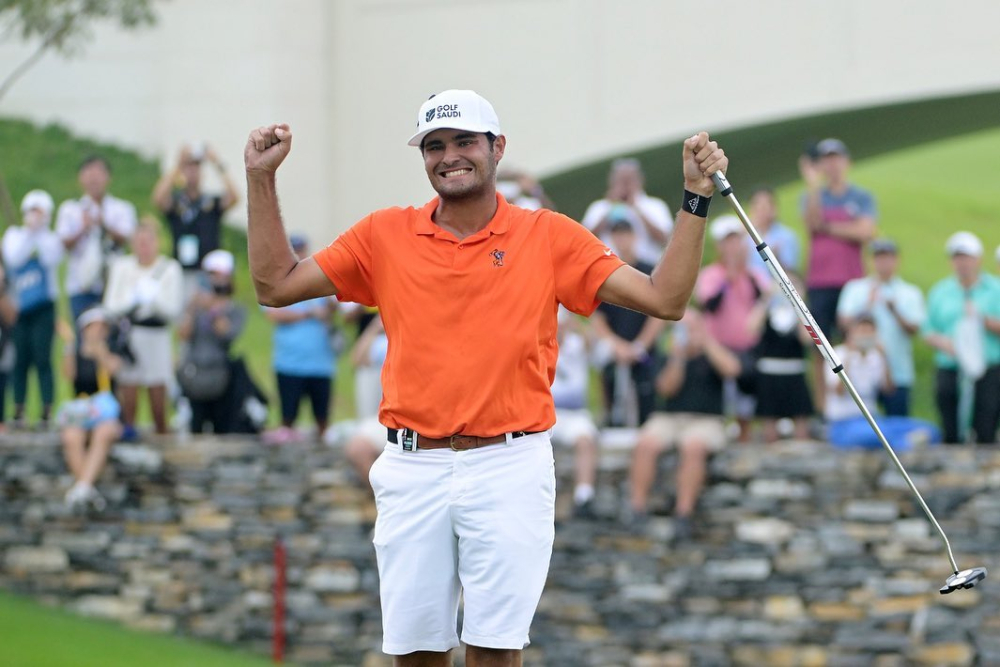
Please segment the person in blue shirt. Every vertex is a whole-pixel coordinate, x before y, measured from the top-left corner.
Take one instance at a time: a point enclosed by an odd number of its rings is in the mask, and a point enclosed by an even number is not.
[[[336,361],[330,334],[330,321],[334,304],[327,298],[318,298],[301,302],[282,308],[265,308],[267,319],[274,323],[272,355],[281,407],[282,426],[264,435],[265,441],[270,444],[284,444],[298,440],[299,434],[294,428],[302,398],[309,397],[318,437],[322,437],[328,424]],[[290,240],[292,248],[300,258],[308,257],[308,242],[303,235],[291,235]]]
[[[908,416],[910,406],[910,395],[915,379],[912,339],[927,318],[922,290],[898,277],[899,256],[897,243],[885,237],[871,241],[872,271],[868,276],[849,281],[844,287],[838,300],[837,315],[841,330],[846,331],[854,319],[864,312],[874,316],[881,348],[885,351],[893,385],[891,393],[881,390],[878,395],[878,402],[886,416]]]
[[[763,241],[766,242],[783,268],[787,271],[798,272],[800,265],[800,247],[798,238],[792,230],[777,219],[777,196],[773,189],[767,186],[757,186],[749,199],[748,210],[752,221]],[[748,233],[745,237],[748,247],[749,266],[766,273],[767,269],[757,250],[752,238]]]
[[[955,273],[939,282],[930,290],[927,304],[928,316],[923,331],[924,338],[935,350],[935,364],[937,368],[936,399],[945,439],[949,443],[961,442],[973,434],[977,443],[994,443],[1000,421],[1000,280],[980,270],[983,248],[980,239],[968,231],[954,233],[945,244]]]

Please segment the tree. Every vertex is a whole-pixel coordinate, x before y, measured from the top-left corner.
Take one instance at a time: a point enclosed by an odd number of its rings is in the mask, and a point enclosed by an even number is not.
[[[19,79],[48,52],[53,51],[67,57],[78,55],[93,36],[92,25],[99,21],[113,21],[126,30],[138,29],[155,24],[156,18],[152,5],[159,0],[0,0],[0,42],[19,41],[36,44],[35,49],[22,61],[5,74],[0,82],[0,102]],[[0,172],[0,212],[10,225],[16,221],[16,211]]]

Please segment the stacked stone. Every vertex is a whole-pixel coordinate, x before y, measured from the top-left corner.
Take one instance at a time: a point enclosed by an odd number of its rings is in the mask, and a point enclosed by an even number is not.
[[[556,543],[549,582],[537,615],[524,664],[651,667],[662,665],[949,665],[1000,664],[1000,588],[988,579],[978,588],[941,597],[936,590],[951,572],[940,543],[883,451],[847,453],[817,443],[733,447],[714,458],[693,541],[676,544],[668,512],[637,528],[618,521],[626,487],[627,452],[607,451],[603,457],[596,520],[570,519],[571,453],[557,452],[560,487]],[[350,474],[340,449],[316,445],[268,448],[251,439],[203,438],[183,444],[119,445],[100,486],[110,505],[102,514],[76,515],[61,500],[68,482],[57,442],[34,437],[0,442],[0,587],[136,628],[189,635],[271,651],[275,539],[281,538],[288,553],[286,631],[291,661],[300,664],[382,665],[377,579],[370,533],[374,515],[372,503]],[[950,535],[960,566],[984,565],[996,573],[1000,529],[1000,453],[981,448],[941,448],[904,455],[904,463]],[[663,460],[656,506],[669,509],[673,460]]]

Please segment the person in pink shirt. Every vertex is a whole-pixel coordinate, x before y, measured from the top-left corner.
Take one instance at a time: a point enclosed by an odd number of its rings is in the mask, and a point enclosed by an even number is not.
[[[809,308],[816,322],[830,340],[836,343],[841,336],[837,328],[836,310],[841,290],[847,282],[864,276],[863,256],[864,246],[875,237],[877,213],[874,197],[867,191],[849,182],[850,157],[846,145],[838,139],[829,138],[820,141],[810,153],[800,158],[799,169],[807,188],[801,202],[802,215],[810,236],[809,263],[806,279]],[[824,382],[816,381],[815,388],[817,410],[822,414],[825,398]],[[823,360],[817,353],[814,357],[814,378],[822,378]]]
[[[706,328],[713,338],[745,360],[751,350],[758,342],[760,333],[751,323],[751,313],[758,302],[765,298],[771,287],[766,274],[750,268],[748,261],[748,251],[744,238],[745,233],[742,223],[733,215],[724,215],[713,221],[709,230],[717,250],[717,261],[702,268],[695,289],[695,297],[703,310]],[[741,391],[733,379],[726,382],[727,413],[735,415],[740,426],[740,441],[749,440],[751,418],[754,412],[754,397]]]

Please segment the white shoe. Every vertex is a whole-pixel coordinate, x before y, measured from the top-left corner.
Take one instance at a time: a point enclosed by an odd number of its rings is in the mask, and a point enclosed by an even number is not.
[[[80,482],[75,482],[65,494],[65,504],[71,508],[81,507],[86,504],[89,493],[88,490],[93,488],[91,485]]]
[[[73,484],[67,492],[65,496],[65,503],[72,509],[82,508],[88,505],[100,512],[106,507],[106,501],[103,497],[91,484],[77,481]]]

